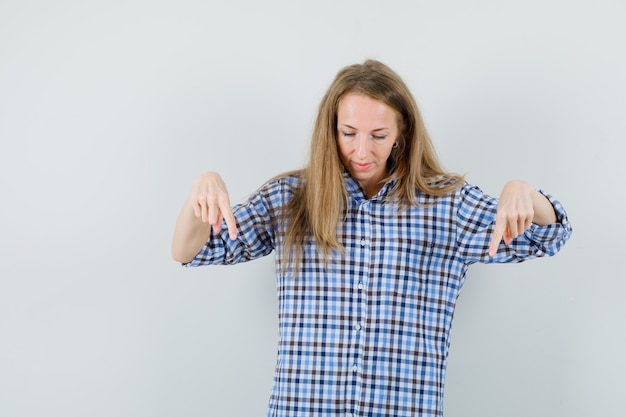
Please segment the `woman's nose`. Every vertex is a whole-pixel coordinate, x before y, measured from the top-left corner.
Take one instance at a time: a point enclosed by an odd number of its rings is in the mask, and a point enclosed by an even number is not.
[[[356,152],[358,157],[365,157],[368,153],[370,144],[368,139],[366,138],[359,138],[356,145],[357,147]]]

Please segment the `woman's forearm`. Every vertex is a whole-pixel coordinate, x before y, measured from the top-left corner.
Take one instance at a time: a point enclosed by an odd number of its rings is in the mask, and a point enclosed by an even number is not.
[[[543,195],[536,190],[533,195],[533,204],[534,214],[532,222],[535,224],[545,226],[556,222],[557,220],[556,214],[554,208],[549,200]]]
[[[201,218],[195,216],[193,208],[189,199],[181,210],[176,223],[172,241],[172,255],[173,259],[179,262],[184,263],[190,262],[202,248],[210,235],[211,229],[211,224],[203,222]]]

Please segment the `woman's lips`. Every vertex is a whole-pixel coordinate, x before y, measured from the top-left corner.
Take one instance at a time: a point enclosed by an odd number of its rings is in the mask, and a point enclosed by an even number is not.
[[[356,170],[363,171],[367,170],[371,165],[372,164],[366,163],[359,163],[353,162],[353,166],[354,166]]]

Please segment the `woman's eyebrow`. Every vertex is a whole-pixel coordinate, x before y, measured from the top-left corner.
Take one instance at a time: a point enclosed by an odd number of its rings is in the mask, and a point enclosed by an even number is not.
[[[359,130],[354,127],[348,124],[342,123],[338,125],[344,127],[346,127],[355,130]],[[383,130],[387,130],[390,128],[388,127],[382,127],[374,129],[373,128],[372,132],[375,132]]]

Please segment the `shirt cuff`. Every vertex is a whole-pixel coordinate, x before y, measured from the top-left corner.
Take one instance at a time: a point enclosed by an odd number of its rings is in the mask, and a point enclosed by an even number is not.
[[[562,204],[551,195],[542,190],[537,190],[549,200],[553,207],[556,215],[557,220],[555,223],[543,226],[532,224],[530,229],[526,232],[530,234],[530,240],[544,242],[559,242],[559,247],[570,238],[572,232],[572,228],[566,212]]]

